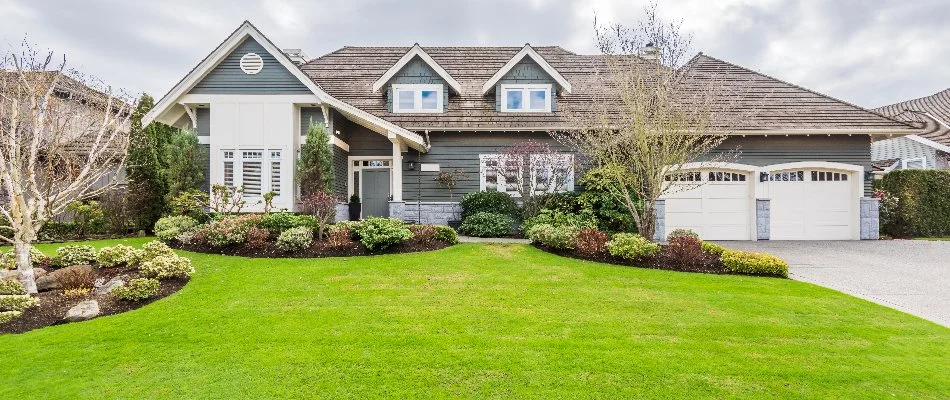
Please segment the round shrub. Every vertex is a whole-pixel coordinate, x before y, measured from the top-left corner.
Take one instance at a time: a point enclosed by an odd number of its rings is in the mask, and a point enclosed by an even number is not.
[[[158,241],[152,241],[143,245],[141,249],[136,252],[136,263],[149,261],[160,256],[175,256],[176,254],[169,246],[162,242]]]
[[[670,237],[668,246],[665,249],[665,253],[668,259],[672,262],[682,266],[691,266],[703,263],[706,259],[706,254],[701,246],[703,242],[696,237],[684,235]]]
[[[25,295],[26,291],[22,284],[19,281],[11,279],[0,279],[0,295]]]
[[[507,193],[494,191],[481,191],[464,195],[460,202],[462,212],[461,216],[463,221],[478,213],[487,212],[499,214],[515,218],[518,214],[518,206],[514,199]]]
[[[316,221],[314,217],[310,215],[300,215],[284,212],[267,214],[261,217],[260,227],[267,229],[272,235],[277,235],[291,228],[300,227],[308,227],[312,228],[316,225]]]
[[[165,242],[176,240],[179,235],[193,231],[199,224],[197,220],[188,216],[182,215],[177,216],[163,217],[156,222],[153,228],[156,237]]]
[[[535,224],[546,224],[554,226],[573,226],[579,230],[588,227],[597,227],[597,221],[591,213],[579,214],[567,213],[559,210],[547,209],[543,209],[535,216],[527,219],[523,221],[520,228],[522,232],[526,234]]]
[[[743,274],[785,277],[787,278],[788,274],[788,264],[783,260],[768,254],[726,250],[721,256],[721,260],[726,269],[731,272]]]
[[[141,301],[147,299],[156,295],[160,284],[158,280],[147,278],[136,278],[138,279],[133,279],[124,285],[113,288],[110,293],[117,298],[126,301]]]
[[[91,266],[85,265],[72,265],[58,270],[51,273],[64,290],[85,289],[94,287],[96,276]]]
[[[382,218],[374,218],[372,217],[361,222],[358,226],[356,231],[362,244],[368,249],[372,251],[377,250],[381,250],[400,243],[413,237],[412,232],[405,226],[404,222],[398,219]]]
[[[247,241],[249,230],[253,227],[258,226],[261,220],[260,216],[251,214],[233,217],[229,217],[216,221],[210,223],[198,231],[197,235],[201,236],[206,243],[214,247],[220,247],[237,244],[242,244]]]
[[[588,227],[580,230],[575,238],[574,245],[578,252],[589,254],[598,254],[606,252],[606,244],[609,239],[609,235],[593,227]]]
[[[175,255],[170,256],[163,255],[144,262],[140,265],[139,270],[143,275],[158,279],[164,279],[176,277],[187,277],[194,273],[194,269],[189,259]]]
[[[458,233],[452,228],[448,226],[440,225],[435,225],[436,232],[434,236],[436,240],[440,240],[448,244],[455,244],[459,243]]]
[[[61,260],[62,264],[68,266],[89,264],[96,260],[97,256],[96,250],[92,246],[84,245],[69,245],[58,248],[56,251],[57,257]]]
[[[0,312],[0,324],[2,324],[10,321],[22,315],[22,311],[2,311],[4,312]]]
[[[100,265],[104,267],[114,267],[124,265],[130,265],[134,264],[139,256],[138,251],[133,247],[121,244],[100,249],[97,259]]]
[[[37,300],[36,298],[29,295],[0,295],[0,311],[20,311],[36,304]]]
[[[412,225],[407,226],[413,234],[413,237],[417,242],[426,244],[434,240],[436,231],[435,227],[431,225],[417,224]]]
[[[606,247],[611,255],[629,260],[656,255],[661,251],[661,247],[657,244],[649,241],[638,234],[622,233],[618,233],[613,236],[611,240],[607,242]]]
[[[16,269],[16,257],[15,248],[1,254],[0,255],[0,269]],[[34,246],[30,246],[30,258],[33,265],[35,266],[49,261],[49,257],[48,257]]]
[[[682,237],[688,237],[693,238],[699,240],[700,238],[698,234],[691,230],[687,229],[676,229],[669,233],[667,237],[667,241],[671,241],[675,238]]]
[[[467,235],[478,237],[501,237],[510,234],[512,230],[513,219],[507,215],[489,212],[479,212],[464,219],[459,231]]]
[[[307,227],[300,226],[287,229],[279,235],[276,243],[277,247],[286,252],[291,252],[303,250],[310,247],[313,241],[313,230]]]
[[[701,245],[703,251],[709,254],[717,256],[721,256],[727,249],[717,244],[703,241]]]
[[[573,248],[574,242],[578,232],[577,228],[569,225],[559,226],[555,226],[547,224],[537,224],[530,229],[527,236],[532,241],[543,245],[549,247],[557,249],[568,249]]]

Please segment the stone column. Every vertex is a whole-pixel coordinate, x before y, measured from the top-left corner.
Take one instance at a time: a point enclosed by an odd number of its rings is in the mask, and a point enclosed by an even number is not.
[[[655,207],[655,211],[656,217],[655,222],[655,230],[653,240],[656,242],[662,242],[666,240],[665,213],[665,200],[661,199],[656,200]]]
[[[879,240],[880,238],[879,199],[864,197],[860,199],[860,240]]]
[[[405,202],[399,201],[389,201],[389,218],[393,218],[402,220],[406,220],[406,206]]]
[[[758,240],[770,240],[770,199],[756,199],[756,236]]]

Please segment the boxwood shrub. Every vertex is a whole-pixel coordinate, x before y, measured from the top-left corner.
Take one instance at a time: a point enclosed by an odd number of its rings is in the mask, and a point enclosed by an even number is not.
[[[614,256],[630,260],[634,260],[638,258],[656,255],[661,251],[661,247],[657,244],[649,241],[638,234],[623,233],[619,233],[614,235],[610,241],[606,244],[609,253]]]
[[[512,232],[513,220],[510,216],[504,214],[489,212],[479,212],[464,219],[460,227],[460,231],[464,234],[477,237],[500,237],[509,235]]]
[[[783,260],[768,254],[728,250],[722,252],[721,261],[728,271],[742,274],[787,277],[788,277],[788,264]]]
[[[545,246],[557,249],[570,249],[574,247],[574,242],[579,230],[576,227],[569,225],[556,226],[548,224],[535,224],[528,232],[527,236],[533,242],[539,243]]]
[[[362,244],[371,251],[381,250],[400,243],[413,237],[413,235],[404,222],[398,219],[386,218],[375,218],[371,217],[358,224],[356,230]]]
[[[515,218],[518,216],[519,212],[517,204],[513,198],[507,193],[494,191],[481,191],[464,195],[460,202],[462,213],[461,217],[463,221],[478,213],[485,212],[499,214]]]
[[[278,236],[276,246],[282,250],[288,252],[293,252],[303,250],[310,247],[313,242],[313,232],[311,228],[303,226],[299,226],[286,229]]]
[[[887,192],[898,197],[898,203],[893,218],[885,222],[883,229],[884,233],[899,237],[926,236],[950,236],[950,170],[926,170],[914,169],[912,170],[898,170],[886,174],[882,180],[880,187]]]

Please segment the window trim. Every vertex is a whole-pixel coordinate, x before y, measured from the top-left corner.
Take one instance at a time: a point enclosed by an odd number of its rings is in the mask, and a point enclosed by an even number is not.
[[[491,153],[489,154],[479,154],[479,185],[480,191],[487,191],[486,173],[489,169],[486,165],[486,161],[491,160],[500,160],[504,155],[497,153]],[[498,191],[497,186],[502,184],[503,181],[505,186],[505,190],[504,192],[515,198],[520,198],[521,196],[517,189],[513,191],[508,190],[508,182],[504,175],[500,174],[499,175],[496,170],[496,187],[495,191]],[[520,162],[517,166],[518,170],[518,176],[524,179],[524,174],[523,167]],[[516,185],[521,185],[523,182],[517,182]]]
[[[221,158],[220,164],[221,170],[221,184],[225,184],[224,179],[224,169],[226,163],[232,163],[232,187],[245,187],[244,182],[244,161],[261,162],[261,195],[244,193],[245,198],[257,199],[262,198],[264,194],[273,190],[272,173],[272,162],[280,162],[281,173],[285,166],[284,154],[285,150],[279,147],[272,148],[264,147],[236,147],[234,148],[226,148],[220,150]],[[261,152],[261,158],[249,158],[245,159],[244,152]],[[281,198],[281,193],[286,185],[282,178],[279,183],[281,191],[277,191],[277,198]],[[273,152],[278,152],[281,157],[275,158],[271,156]]]
[[[500,87],[500,108],[502,112],[543,113],[548,113],[552,112],[552,101],[553,89],[551,84],[502,84]],[[540,89],[546,89],[545,105],[545,109],[530,109],[530,92],[539,90]],[[508,108],[507,95],[508,91],[522,91],[524,109],[512,109]]]
[[[440,84],[392,84],[392,107],[393,113],[440,113],[444,112],[444,85]],[[422,91],[437,91],[437,109],[422,109]],[[414,108],[410,109],[404,109],[400,108],[398,100],[398,93],[404,91],[410,91],[414,93]]]
[[[574,192],[574,177],[575,173],[574,162],[574,154],[568,153],[562,153],[558,155],[569,159],[568,165],[570,165],[570,169],[561,191],[555,191],[550,188],[546,190],[538,190],[537,185],[536,174],[539,168],[535,168],[535,164],[542,155],[536,154],[532,154],[529,156],[530,166],[531,191],[536,194]],[[553,168],[553,166],[548,165],[548,169]]]
[[[921,157],[917,157],[911,158],[901,159],[901,169],[927,169],[927,158],[923,156]],[[920,162],[923,167],[917,168],[907,166],[908,162]]]

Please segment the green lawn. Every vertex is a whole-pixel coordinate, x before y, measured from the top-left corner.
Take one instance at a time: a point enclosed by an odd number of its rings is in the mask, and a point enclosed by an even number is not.
[[[917,240],[936,241],[950,241],[950,237],[922,237],[918,238],[914,238]]]
[[[318,260],[256,259],[190,254],[198,271],[182,292],[135,311],[81,323],[46,328],[21,335],[0,336],[0,398],[383,398],[608,398],[631,397],[674,398],[949,398],[950,390],[950,329],[865,301],[805,283],[779,279],[681,273],[613,266],[557,257],[523,245],[466,244],[430,253]],[[98,247],[116,242],[93,242]]]

